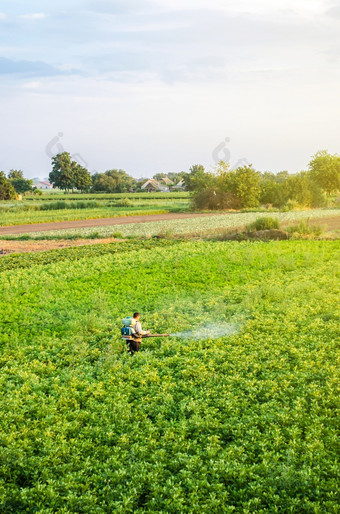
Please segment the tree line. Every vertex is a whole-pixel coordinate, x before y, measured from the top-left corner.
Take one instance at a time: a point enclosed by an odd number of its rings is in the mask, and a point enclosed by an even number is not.
[[[7,177],[4,171],[0,171],[0,200],[7,200],[16,199],[18,194],[22,194],[28,192],[34,192],[33,180],[24,178],[23,171],[21,170],[16,170],[12,169],[9,172]]]
[[[252,165],[242,166],[232,170],[228,162],[220,161],[212,171],[206,171],[202,165],[195,165],[191,167],[189,172],[184,178],[187,189],[192,191],[192,200],[194,208],[213,210],[255,208],[261,205],[272,206],[278,208],[292,208],[296,206],[317,207],[325,205],[328,197],[340,191],[340,156],[336,154],[332,155],[325,151],[319,151],[312,158],[308,165],[308,170],[293,174],[283,171],[276,174],[269,172],[258,172]]]
[[[90,191],[96,193],[104,192],[107,193],[118,193],[139,190],[143,184],[148,179],[141,179],[137,180],[123,170],[119,169],[111,169],[101,173],[97,172],[92,175],[83,167],[74,161],[72,161],[69,153],[64,152],[57,155],[52,158],[52,170],[49,175],[49,179],[53,186],[66,191],[75,190],[86,192]],[[153,178],[157,180],[167,177],[171,182],[176,183],[182,178],[184,172],[180,173],[170,173],[166,174],[162,173],[156,174]]]
[[[230,209],[255,208],[261,205],[270,205],[279,208],[301,205],[308,207],[324,206],[327,197],[340,191],[340,156],[336,154],[332,155],[325,150],[315,153],[308,165],[308,169],[295,174],[290,174],[286,171],[277,173],[257,171],[252,165],[241,166],[232,170],[228,162],[220,161],[213,170],[205,170],[204,165],[193,165],[188,172],[170,173],[157,173],[153,178],[158,181],[165,179],[174,184],[183,179],[185,190],[192,192],[193,207],[199,209]],[[142,185],[147,179],[137,180],[121,169],[113,169],[91,175],[87,169],[71,159],[69,152],[64,152],[52,157],[52,169],[49,175],[49,180],[53,187],[66,191],[117,193],[140,190]],[[7,177],[4,172],[0,172],[0,199],[15,199],[19,193],[34,192],[33,180],[24,178],[22,170],[10,170]]]

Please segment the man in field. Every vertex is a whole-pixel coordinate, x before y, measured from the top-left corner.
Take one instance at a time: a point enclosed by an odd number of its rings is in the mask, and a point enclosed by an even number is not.
[[[134,330],[134,334],[128,339],[127,338],[126,342],[128,346],[128,351],[132,354],[139,351],[142,338],[143,335],[147,335],[151,332],[149,330],[145,331],[142,328],[142,326],[140,320],[140,313],[136,312],[133,314],[133,318],[131,324],[131,325]]]

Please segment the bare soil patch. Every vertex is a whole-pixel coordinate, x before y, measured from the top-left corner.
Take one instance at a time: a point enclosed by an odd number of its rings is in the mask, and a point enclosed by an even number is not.
[[[119,243],[123,240],[111,238],[106,238],[104,239],[94,239],[62,240],[32,241],[34,240],[26,241],[12,241],[0,240],[0,255],[4,255],[12,253],[42,252],[54,249],[60,249],[69,247],[111,243],[115,242]]]

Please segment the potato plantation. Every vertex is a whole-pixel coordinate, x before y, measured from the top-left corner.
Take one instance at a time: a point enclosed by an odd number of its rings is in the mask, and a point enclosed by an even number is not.
[[[339,391],[337,357],[339,302],[339,241],[230,242],[160,241],[137,241],[5,257],[0,259],[0,411],[0,512],[83,513],[177,513],[181,512],[240,513],[338,513],[337,414]],[[130,357],[119,338],[120,318],[139,309],[144,327],[178,334],[170,339],[143,340],[143,351]],[[211,334],[202,339],[180,337],[181,332],[211,326]],[[238,330],[216,339],[215,325],[231,322]]]

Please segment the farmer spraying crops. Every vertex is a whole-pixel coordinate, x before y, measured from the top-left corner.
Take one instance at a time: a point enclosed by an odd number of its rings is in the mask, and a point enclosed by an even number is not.
[[[133,318],[127,317],[122,320],[123,326],[121,331],[123,340],[124,338],[128,347],[128,351],[132,354],[139,351],[143,335],[145,336],[149,334],[150,331],[144,331],[141,324],[140,319],[140,313],[134,312]]]
[[[122,337],[126,342],[129,353],[133,354],[139,351],[142,339],[146,337],[162,337],[170,335],[168,334],[150,334],[150,330],[144,331],[141,324],[140,319],[140,313],[135,312],[132,318],[131,317],[127,317],[122,320],[123,326],[121,333]]]

